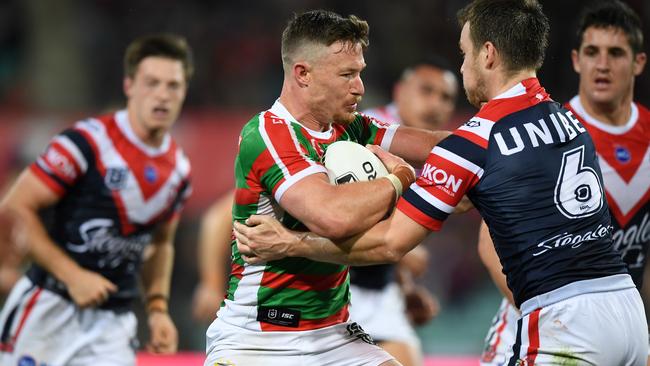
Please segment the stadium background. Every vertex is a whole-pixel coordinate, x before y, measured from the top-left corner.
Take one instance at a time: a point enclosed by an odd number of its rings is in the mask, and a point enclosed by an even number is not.
[[[9,184],[16,173],[38,154],[52,135],[79,118],[119,108],[123,105],[122,84],[122,54],[129,41],[142,34],[165,31],[183,34],[194,48],[196,73],[190,87],[184,111],[174,130],[175,135],[192,160],[195,190],[186,210],[176,243],[177,250],[170,308],[180,333],[180,349],[192,351],[203,351],[205,325],[191,320],[191,298],[197,280],[196,239],[198,220],[209,204],[233,185],[232,167],[239,129],[253,114],[270,106],[279,95],[282,79],[280,56],[280,34],[291,13],[316,8],[325,8],[344,14],[356,14],[370,22],[370,46],[365,56],[368,66],[363,75],[366,91],[362,109],[389,102],[392,85],[403,67],[431,53],[443,56],[458,70],[461,60],[457,46],[459,31],[455,18],[456,11],[466,4],[466,0],[368,1],[304,0],[218,2],[214,1],[132,0],[126,1],[109,0],[79,1],[5,0],[0,3],[0,185]],[[418,329],[426,353],[478,355],[492,315],[496,310],[500,297],[480,263],[475,249],[479,215],[470,213],[449,220],[442,232],[428,239],[431,262],[429,270],[421,282],[437,294],[442,304],[442,313],[428,325]],[[569,62],[578,9],[589,1],[548,1],[541,1],[552,23],[550,45],[539,77],[554,99],[564,102],[577,93],[577,78]],[[650,71],[636,79],[636,101],[650,105]],[[460,93],[456,115],[449,127],[454,127],[475,111]],[[650,1],[630,0],[628,4],[640,14],[647,30],[650,25]]]

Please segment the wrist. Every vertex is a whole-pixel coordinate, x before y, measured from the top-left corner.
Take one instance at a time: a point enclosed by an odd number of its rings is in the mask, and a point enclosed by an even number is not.
[[[294,239],[292,245],[289,246],[288,251],[288,255],[286,256],[293,257],[302,257],[306,254],[302,252],[301,248],[305,243],[305,241],[309,233],[307,232],[294,232],[293,237]]]
[[[147,295],[146,302],[146,309],[148,314],[150,315],[154,313],[168,313],[168,296],[164,294],[160,293],[156,293]]]

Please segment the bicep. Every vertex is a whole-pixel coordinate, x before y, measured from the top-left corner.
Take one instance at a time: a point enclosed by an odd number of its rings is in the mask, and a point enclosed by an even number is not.
[[[55,192],[50,186],[45,183],[28,167],[19,176],[16,181],[12,186],[3,200],[2,205],[15,209],[28,209],[32,211],[37,211],[40,209],[54,205],[60,198],[59,193]]]
[[[400,253],[405,254],[419,245],[430,232],[428,228],[418,223],[398,209],[395,209],[390,218],[387,223],[388,227],[386,231],[386,244],[394,250],[396,250]]]
[[[172,245],[178,225],[179,221],[179,215],[175,215],[168,220],[162,223],[154,230],[152,238],[152,244],[157,245]]]
[[[307,226],[310,230],[320,234],[319,229],[329,210],[326,206],[328,202],[334,200],[336,193],[334,190],[334,186],[330,184],[325,174],[320,173],[310,175],[293,184],[282,196],[279,203],[289,214]]]

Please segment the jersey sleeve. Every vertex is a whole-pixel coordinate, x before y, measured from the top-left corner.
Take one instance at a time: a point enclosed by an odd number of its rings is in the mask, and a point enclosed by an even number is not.
[[[395,132],[399,128],[399,124],[393,124],[382,121],[364,114],[359,114],[358,120],[361,124],[363,129],[362,138],[359,142],[364,145],[367,144],[379,145],[383,149],[389,151]]]
[[[397,208],[416,222],[432,231],[438,231],[445,220],[466,193],[478,184],[484,172],[486,149],[464,136],[466,132],[458,130],[442,141],[432,150],[423,167],[419,177],[404,193],[402,197],[398,202]]]
[[[78,180],[87,173],[89,164],[94,164],[94,159],[92,149],[82,133],[75,129],[68,129],[53,137],[44,151],[30,167],[31,171],[54,192],[60,196],[64,194],[75,185]]]
[[[253,160],[247,179],[254,177],[268,192],[272,193],[278,203],[285,192],[293,185],[307,176],[318,173],[327,173],[326,167],[309,157],[306,148],[302,146],[298,135],[291,122],[274,116],[269,111],[259,115],[259,123],[254,133],[248,133],[241,139],[239,152],[242,168],[246,169],[249,163],[244,160]]]

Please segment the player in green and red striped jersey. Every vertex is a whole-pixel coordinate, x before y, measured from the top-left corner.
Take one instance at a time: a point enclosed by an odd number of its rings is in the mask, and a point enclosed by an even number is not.
[[[390,172],[388,179],[379,179],[352,185],[333,186],[329,182],[322,161],[323,153],[331,143],[341,140],[378,145],[412,162],[422,163],[436,143],[448,135],[383,123],[355,111],[364,91],[360,75],[365,66],[363,52],[368,42],[368,24],[354,16],[344,17],[334,13],[320,10],[297,15],[289,23],[282,37],[282,54],[285,77],[280,97],[271,108],[253,117],[242,129],[235,166],[236,186],[233,220],[243,221],[253,214],[272,215],[294,230],[310,230],[329,237],[346,237],[365,230],[386,216],[404,187],[415,179],[412,170],[402,159],[395,157],[387,166]],[[364,365],[398,365],[392,357],[376,346],[357,324],[350,322],[348,313],[349,291],[348,266],[322,263],[302,258],[289,258],[257,265],[246,265],[233,244],[233,261],[227,297],[207,333],[208,355],[205,366],[217,363],[305,365],[329,364]]]

